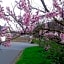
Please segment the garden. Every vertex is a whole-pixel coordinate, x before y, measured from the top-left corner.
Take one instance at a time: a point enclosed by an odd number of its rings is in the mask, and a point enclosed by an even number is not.
[[[14,0],[15,3],[11,2],[5,3],[5,0],[1,0],[3,1],[0,1],[0,20],[1,20],[0,24],[2,23],[2,25],[0,25],[0,41],[0,45],[7,47],[14,47],[9,44],[13,41],[11,40],[16,41],[20,40],[18,38],[24,35],[32,36],[30,38],[26,37],[29,39],[26,40],[25,38],[24,40],[28,41],[28,43],[33,44],[37,44],[38,46],[29,47],[24,49],[20,54],[18,59],[16,60],[16,64],[64,64],[64,0],[37,0],[38,1],[34,0]],[[17,47],[18,44],[13,45],[16,47]],[[17,49],[19,49],[18,52],[19,51],[21,47],[19,48]],[[10,5],[9,7],[7,4],[8,4]],[[15,50],[16,51],[17,53],[17,50]],[[9,0],[11,1],[13,0]],[[20,39],[21,41],[21,38]],[[14,40],[15,39],[17,40]],[[14,57],[14,54],[13,55]]]
[[[64,45],[57,44],[56,42],[52,41],[48,41],[46,42],[41,42],[43,45],[43,47],[37,46],[29,47],[24,50],[23,53],[20,54],[20,56],[16,62],[16,64],[64,64]],[[39,42],[36,40],[32,41],[35,42]],[[45,47],[48,46],[49,45],[49,47]],[[45,45],[45,43],[46,43],[46,44]]]

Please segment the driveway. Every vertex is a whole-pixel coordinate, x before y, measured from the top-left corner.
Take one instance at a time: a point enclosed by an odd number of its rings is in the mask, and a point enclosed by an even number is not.
[[[27,47],[34,46],[38,46],[35,44],[33,44],[21,42],[12,42],[10,47],[8,47],[0,46],[0,64],[13,64],[14,61],[19,54],[20,52],[21,51]]]

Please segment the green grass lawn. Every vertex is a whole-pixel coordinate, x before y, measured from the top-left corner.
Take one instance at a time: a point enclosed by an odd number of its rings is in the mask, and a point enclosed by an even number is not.
[[[29,47],[24,50],[23,53],[21,52],[21,54],[19,58],[17,61],[16,64],[64,64],[64,45],[61,45],[51,41],[51,42],[50,41],[46,43],[46,42],[43,42],[43,45],[44,45],[43,47],[39,47],[39,46],[33,46],[33,47]],[[46,51],[44,48],[45,44],[47,45],[48,44],[50,45],[50,49]],[[44,43],[45,43],[45,44]]]
[[[17,60],[16,64],[52,64],[52,60],[47,58],[48,54],[47,51],[46,51],[43,49],[39,47],[35,46],[36,47],[30,47],[25,49],[23,53],[20,57],[18,61]]]

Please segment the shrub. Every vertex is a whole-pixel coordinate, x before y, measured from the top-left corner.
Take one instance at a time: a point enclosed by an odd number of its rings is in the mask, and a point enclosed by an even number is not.
[[[49,40],[48,43],[49,46],[50,44],[50,47],[47,51],[48,55],[47,58],[52,59],[54,64],[64,64],[64,45],[57,44],[56,42]]]
[[[38,44],[39,43],[39,39],[33,38],[35,39],[32,39],[31,43],[37,43]]]

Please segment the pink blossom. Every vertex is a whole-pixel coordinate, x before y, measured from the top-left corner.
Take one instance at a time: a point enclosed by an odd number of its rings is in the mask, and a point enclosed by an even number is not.
[[[7,47],[11,46],[10,41],[9,41],[2,43],[3,46]]]
[[[64,34],[62,32],[60,35],[61,40],[64,40]]]
[[[62,8],[58,5],[57,0],[53,0],[53,6],[56,8],[59,13],[62,12]]]
[[[55,10],[51,12],[46,13],[45,16],[46,18],[50,18],[60,15],[62,15],[62,8],[58,5],[57,0],[53,0],[53,5],[57,10],[55,12]]]
[[[4,27],[0,30],[4,31],[7,30],[7,27]]]
[[[1,36],[2,38],[5,37],[5,41],[1,41],[4,43],[0,43],[4,46],[8,46],[6,47],[10,46],[10,43],[12,36],[10,33],[6,33],[8,28],[9,27],[3,27],[1,30],[0,38]]]
[[[62,10],[60,6],[58,5],[57,0],[53,0],[53,4],[57,9],[58,11]]]
[[[25,13],[23,16],[23,20],[25,25],[29,25],[30,19],[30,13]]]
[[[19,4],[19,8],[22,9],[23,8],[26,12],[26,10],[27,6],[26,8],[27,3],[26,5],[26,0],[20,0]]]
[[[48,12],[45,16],[47,17],[45,18],[51,18],[57,16],[59,14],[56,12],[51,12],[49,14]]]
[[[34,30],[35,26],[34,25],[30,25],[28,28],[29,32],[32,32]]]
[[[32,19],[31,17],[31,22],[33,23],[37,21],[39,21],[39,16],[37,15],[33,15]]]

